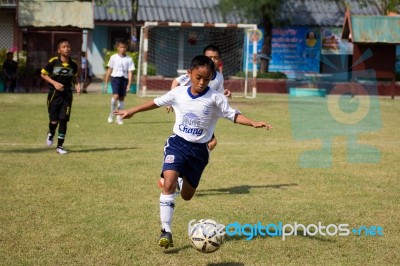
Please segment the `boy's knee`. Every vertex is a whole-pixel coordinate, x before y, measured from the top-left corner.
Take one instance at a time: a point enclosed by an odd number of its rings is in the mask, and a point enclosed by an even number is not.
[[[187,195],[181,194],[182,199],[186,201],[190,201],[193,197],[193,195]]]
[[[164,183],[164,185],[162,193],[165,194],[171,194],[175,193],[176,189],[176,185],[172,184]]]

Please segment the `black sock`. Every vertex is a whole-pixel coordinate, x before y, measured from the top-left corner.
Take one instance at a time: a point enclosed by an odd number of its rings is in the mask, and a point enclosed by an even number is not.
[[[59,124],[58,135],[58,142],[57,146],[60,147],[62,147],[64,142],[67,128],[67,121],[63,120],[60,120]]]
[[[57,147],[62,147],[65,139],[64,137],[66,136],[60,136],[60,133],[58,137],[58,142]]]

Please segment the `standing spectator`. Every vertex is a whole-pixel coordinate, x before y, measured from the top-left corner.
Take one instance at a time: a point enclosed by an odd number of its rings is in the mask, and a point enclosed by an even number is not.
[[[5,92],[14,92],[14,91],[16,87],[16,83],[18,71],[18,64],[17,62],[13,60],[13,53],[8,51],[6,59],[3,64],[3,72],[5,76]]]

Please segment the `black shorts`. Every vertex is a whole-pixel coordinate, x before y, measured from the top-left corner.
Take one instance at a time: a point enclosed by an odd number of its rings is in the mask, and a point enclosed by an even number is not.
[[[59,91],[54,89],[51,89],[48,94],[47,101],[48,111],[49,115],[49,119],[52,121],[64,120],[69,121],[71,111],[73,97],[71,88],[63,91]]]
[[[197,188],[202,174],[205,168],[208,163],[209,157],[209,152],[207,147],[207,143],[191,143],[176,135],[171,135],[168,139],[165,145],[164,150],[164,160],[161,177],[163,177],[163,172],[167,170],[173,170],[179,172],[179,176],[185,177],[188,182],[193,188]]]

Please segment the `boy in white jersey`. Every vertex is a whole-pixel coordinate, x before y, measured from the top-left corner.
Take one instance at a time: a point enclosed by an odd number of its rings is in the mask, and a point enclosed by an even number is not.
[[[224,80],[223,75],[219,72],[215,70],[213,74],[212,78],[208,86],[212,89],[214,89],[219,92],[224,94],[226,97],[231,98],[231,92],[224,88]],[[208,57],[212,59],[214,64],[216,67],[219,65],[221,58],[220,51],[218,47],[214,45],[210,44],[203,49],[203,54]],[[189,73],[182,75],[173,80],[171,87],[172,89],[178,86],[188,86],[192,85]],[[208,144],[210,151],[214,149],[217,144],[217,140],[214,134],[212,138]],[[167,112],[173,111],[173,108],[170,106],[167,107]],[[162,188],[162,182],[157,185]]]
[[[202,55],[195,57],[192,61],[189,73],[192,82],[192,86],[180,86],[157,98],[141,105],[132,108],[128,110],[120,110],[113,112],[124,119],[130,118],[137,113],[170,105],[174,108],[176,117],[173,129],[173,135],[168,138],[164,148],[164,161],[161,175],[164,179],[164,184],[160,197],[160,217],[162,229],[158,244],[163,248],[173,247],[171,224],[175,205],[175,193],[178,177],[183,177],[181,195],[184,200],[190,200],[194,195],[203,171],[208,163],[209,153],[207,144],[212,137],[217,120],[222,117],[239,124],[260,128],[270,129],[273,127],[265,122],[253,121],[229,106],[227,99],[224,95],[208,87],[210,81],[215,68],[214,64],[209,57]]]
[[[121,41],[116,44],[118,53],[111,56],[107,65],[108,68],[105,77],[105,85],[108,89],[108,82],[111,75],[112,98],[111,99],[111,111],[108,117],[108,124],[113,122],[114,115],[113,113],[116,108],[120,110],[124,109],[124,99],[127,93],[130,89],[133,77],[133,72],[135,69],[134,63],[132,58],[126,54],[127,49],[127,45]],[[116,122],[119,126],[123,124],[121,117],[117,117]]]

